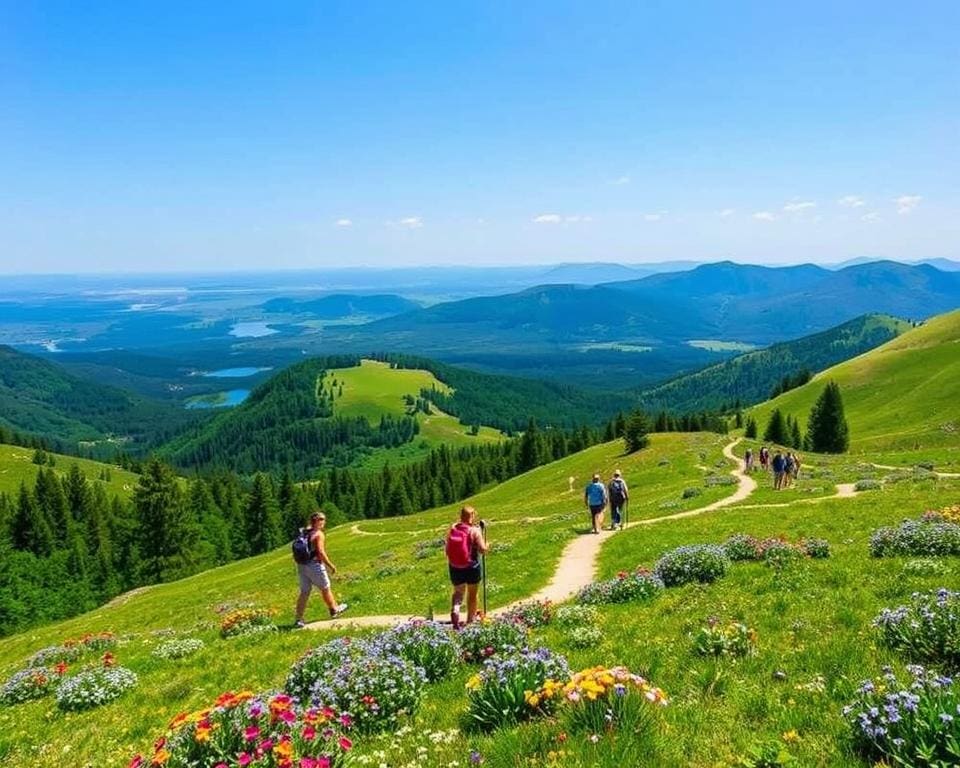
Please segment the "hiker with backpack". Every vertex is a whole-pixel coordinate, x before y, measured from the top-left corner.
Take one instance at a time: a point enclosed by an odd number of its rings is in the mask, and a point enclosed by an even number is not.
[[[774,485],[774,490],[781,490],[783,486],[785,466],[785,460],[779,449],[772,458],[771,465],[773,473]]]
[[[591,514],[592,528],[592,533],[599,534],[602,526],[603,518],[603,512],[606,506],[608,500],[606,487],[601,481],[599,474],[594,474],[591,483],[586,486],[584,493],[584,503],[589,509]]]
[[[613,474],[613,477],[608,486],[608,493],[611,512],[611,524],[610,531],[622,529],[625,506],[629,498],[628,488],[620,469],[616,469]]]
[[[486,554],[489,548],[487,544],[484,531],[485,525],[481,519],[478,527],[475,523],[476,510],[470,506],[464,506],[460,512],[459,521],[450,527],[446,539],[445,546],[450,580],[453,587],[451,606],[451,622],[455,631],[461,627],[460,612],[465,592],[467,601],[467,625],[477,619],[477,596],[478,586],[483,578],[483,566],[481,562],[481,556]]]
[[[348,607],[346,603],[338,604],[333,594],[327,569],[335,574],[338,570],[328,557],[325,548],[325,535],[323,531],[326,521],[323,511],[316,511],[310,516],[310,527],[300,529],[292,544],[293,557],[297,565],[300,589],[296,605],[295,620],[295,627],[302,629],[305,625],[303,617],[312,588],[318,587],[332,619],[340,616]]]

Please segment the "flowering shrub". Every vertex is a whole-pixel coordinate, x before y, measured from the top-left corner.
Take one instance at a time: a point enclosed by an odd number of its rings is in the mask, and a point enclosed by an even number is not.
[[[768,539],[761,543],[764,563],[775,569],[780,570],[789,566],[801,559],[806,553],[797,545],[792,544],[784,539]]]
[[[221,637],[226,638],[276,631],[276,626],[272,618],[272,612],[262,608],[240,608],[226,613],[221,621],[220,628]]]
[[[622,571],[613,579],[589,584],[582,588],[577,596],[578,602],[586,604],[604,604],[640,601],[651,599],[660,593],[664,587],[664,582],[659,576],[655,575],[644,569],[638,569],[633,572]]]
[[[38,651],[29,659],[27,663],[29,667],[42,667],[54,665],[60,663],[71,663],[77,661],[83,654],[84,650],[82,646],[76,643],[60,645],[49,646]]]
[[[353,640],[349,636],[332,640],[307,652],[292,666],[284,687],[285,691],[303,701],[309,701],[312,687],[318,680],[368,653],[369,649],[368,642],[364,640]]]
[[[153,655],[164,660],[171,660],[183,658],[199,651],[204,647],[204,642],[197,638],[170,639],[161,644],[153,651]]]
[[[884,758],[892,765],[937,768],[960,764],[960,684],[917,665],[907,667],[913,679],[909,684],[902,683],[890,669],[886,668],[882,677],[862,683],[853,702],[843,708],[843,713],[861,750],[871,757]]]
[[[526,644],[527,630],[525,626],[514,621],[485,619],[469,625],[458,634],[463,660],[472,663],[479,663],[497,653],[522,647]]]
[[[387,728],[404,714],[413,714],[419,702],[426,675],[422,669],[400,655],[397,649],[409,639],[409,629],[404,629],[397,634],[385,633],[371,640],[354,640],[343,638],[331,641],[309,652],[293,665],[285,686],[287,692],[303,700],[352,714],[359,730],[370,732]]]
[[[93,708],[109,703],[137,685],[138,679],[136,674],[124,667],[114,666],[111,661],[109,666],[88,669],[64,680],[56,690],[56,700],[59,708],[66,711],[79,711]]]
[[[737,561],[758,560],[762,558],[763,552],[760,541],[754,537],[747,534],[738,533],[733,535],[722,545],[728,559],[735,562]]]
[[[36,667],[29,667],[14,673],[0,688],[0,704],[8,706],[43,697],[47,695],[54,690],[66,668],[65,663],[61,662],[56,668]]]
[[[960,554],[960,524],[947,521],[941,518],[925,516],[924,519],[906,520],[897,527],[883,527],[876,530],[870,538],[870,552],[873,557],[880,557],[903,555],[930,556],[956,555]]]
[[[960,524],[960,504],[954,504],[942,508],[937,512],[943,519],[949,522]]]
[[[547,625],[552,621],[554,614],[554,607],[551,601],[547,599],[521,603],[508,611],[504,616],[509,620],[521,623],[529,628],[539,627]]]
[[[647,731],[653,725],[657,707],[667,705],[667,697],[661,689],[652,686],[642,677],[621,666],[610,668],[599,666],[579,671],[567,680],[549,679],[538,689],[527,694],[526,701],[529,707],[539,710],[557,708],[569,731],[595,735],[613,732],[619,729],[634,735]]]
[[[944,664],[949,669],[960,670],[960,593],[940,588],[937,592],[913,593],[910,604],[883,610],[873,623],[878,630],[882,643],[905,654],[910,660]]]
[[[345,734],[353,722],[349,715],[339,715],[327,708],[301,707],[296,700],[284,694],[256,695],[250,692],[223,693],[212,707],[189,714],[180,714],[170,723],[166,734],[155,742],[153,755],[149,760],[137,754],[129,764],[129,768],[160,766],[167,768],[193,768],[197,766],[261,766],[268,768],[342,768],[353,743]]]
[[[116,635],[111,632],[100,632],[98,633],[89,633],[84,635],[76,641],[67,641],[68,644],[73,642],[80,646],[83,650],[98,653],[113,649],[118,645],[119,641]]]
[[[596,608],[591,605],[584,605],[571,604],[559,606],[556,616],[557,624],[561,627],[568,628],[594,624],[598,619],[598,612]]]
[[[545,648],[517,650],[492,657],[485,662],[483,668],[467,682],[468,700],[468,717],[471,724],[488,731],[500,726],[517,723],[547,708],[548,702],[542,707],[531,706],[527,699],[531,692],[539,690],[547,680],[567,679],[570,673],[566,659]]]
[[[803,538],[799,543],[800,549],[809,557],[816,559],[825,559],[830,557],[830,546],[828,541],[824,539],[812,538]]]
[[[743,623],[732,621],[726,625],[722,625],[717,618],[710,618],[705,626],[700,628],[693,636],[693,646],[696,653],[706,656],[725,656],[740,657],[752,654],[755,650],[756,644],[756,632]]]
[[[378,646],[407,660],[423,670],[428,681],[435,681],[445,678],[453,669],[459,660],[460,652],[459,646],[452,633],[438,623],[421,620],[413,620],[385,632],[376,637],[375,642]]]
[[[680,547],[663,554],[654,567],[654,573],[661,579],[665,586],[676,586],[692,582],[709,583],[725,575],[729,562],[723,547],[715,545],[693,545]]]
[[[573,648],[582,649],[593,648],[602,643],[604,638],[604,634],[598,627],[592,626],[580,626],[572,629],[565,634],[565,638],[568,645]]]

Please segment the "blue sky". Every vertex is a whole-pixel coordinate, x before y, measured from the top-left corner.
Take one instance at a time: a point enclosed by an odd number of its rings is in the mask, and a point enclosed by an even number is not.
[[[862,256],[960,258],[960,61],[960,4],[953,2],[708,3],[636,2],[254,3],[50,3],[0,3],[0,272],[225,269],[417,264],[498,264],[604,260],[631,263],[669,259],[732,259],[754,263],[827,262]]]

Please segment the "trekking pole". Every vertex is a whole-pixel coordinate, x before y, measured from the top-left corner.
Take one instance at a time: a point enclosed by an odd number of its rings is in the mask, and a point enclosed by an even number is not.
[[[482,589],[483,613],[485,619],[487,615],[487,571],[485,561],[485,554],[481,553],[482,580]],[[485,525],[481,520],[481,530],[483,538],[484,546],[486,546],[486,540]]]

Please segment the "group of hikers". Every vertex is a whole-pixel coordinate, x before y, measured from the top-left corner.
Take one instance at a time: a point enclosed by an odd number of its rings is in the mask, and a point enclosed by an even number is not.
[[[790,487],[798,479],[801,466],[801,460],[799,455],[791,451],[783,451],[777,450],[771,458],[769,448],[764,445],[758,451],[758,462],[762,471],[772,471],[774,489],[779,490]],[[755,469],[753,449],[747,449],[745,453],[745,470],[748,474]]]
[[[489,550],[486,534],[485,521],[477,519],[476,510],[468,505],[460,509],[459,520],[448,530],[445,540],[445,550],[452,589],[450,620],[455,630],[478,619],[478,588],[483,580],[484,556]],[[309,527],[300,530],[292,545],[294,559],[297,565],[300,588],[295,611],[295,628],[305,627],[304,614],[312,590],[315,586],[320,592],[331,618],[337,618],[347,610],[347,604],[338,602],[333,594],[330,576],[338,571],[326,551],[324,530],[327,518],[321,510],[311,514]],[[600,534],[605,509],[609,504],[611,511],[610,531],[622,529],[630,491],[618,468],[607,486],[602,482],[600,473],[594,474],[584,491],[584,503],[589,508],[593,534]],[[461,622],[461,609],[465,598],[467,609],[466,622]]]
[[[624,515],[629,498],[628,488],[620,470],[616,469],[609,484],[605,485],[602,481],[599,473],[594,474],[591,481],[584,490],[584,503],[590,509],[592,529],[592,534],[599,534],[602,527],[604,512],[609,503],[611,513],[610,531],[622,529],[624,521]]]

